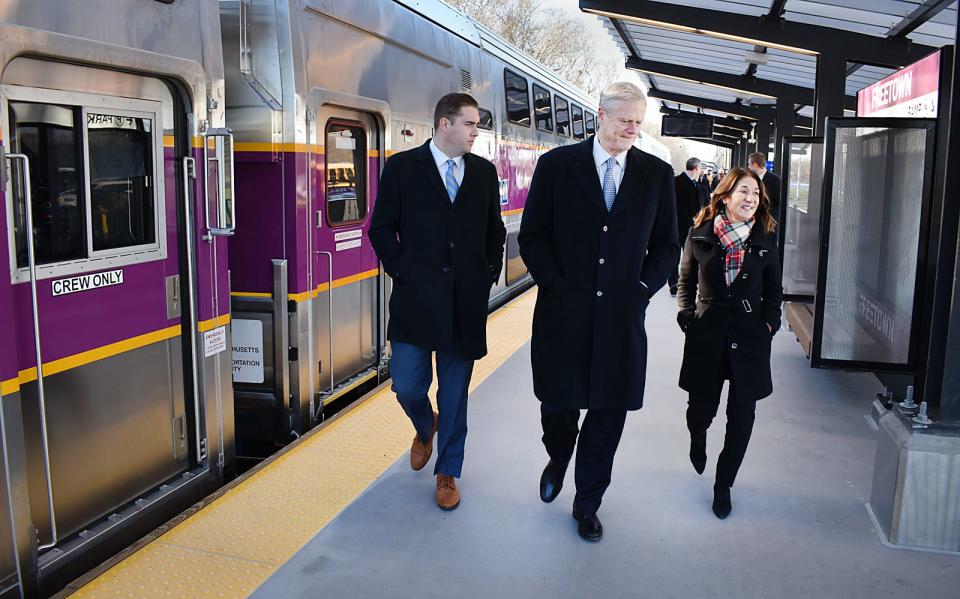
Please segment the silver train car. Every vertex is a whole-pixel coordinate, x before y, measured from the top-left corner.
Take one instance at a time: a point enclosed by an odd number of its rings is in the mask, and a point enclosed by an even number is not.
[[[483,132],[473,150],[495,162],[500,170],[502,215],[508,230],[504,275],[491,291],[491,308],[531,283],[516,248],[516,235],[535,161],[544,150],[591,135],[595,127],[594,101],[466,17],[435,0],[203,0],[0,0],[0,190],[4,195],[2,261],[10,270],[0,285],[0,462],[0,597],[48,595],[177,514],[234,476],[236,438],[283,444],[322,419],[322,405],[357,386],[387,378],[385,337],[389,283],[365,237],[383,163],[390,154],[419,145],[432,135],[432,107],[439,95],[468,90],[482,104]]]
[[[224,128],[224,89],[217,0],[0,0],[0,105],[4,208],[0,215],[5,241],[0,247],[0,262],[7,274],[0,277],[0,462],[0,596],[46,596],[222,485],[234,463],[227,242],[232,226],[230,137]]]
[[[468,91],[481,103],[481,132],[473,151],[495,162],[501,177],[501,212],[508,231],[504,274],[491,291],[491,308],[531,282],[517,250],[516,236],[536,158],[551,147],[584,139],[595,131],[595,101],[492,33],[437,0],[225,0],[220,2],[226,85],[226,122],[236,138],[236,233],[229,243],[235,360],[234,375],[238,438],[283,443],[310,428],[322,417],[323,405],[359,384],[388,377],[385,332],[390,284],[366,238],[382,164],[392,153],[416,147],[432,136],[433,105],[440,96],[453,91]]]

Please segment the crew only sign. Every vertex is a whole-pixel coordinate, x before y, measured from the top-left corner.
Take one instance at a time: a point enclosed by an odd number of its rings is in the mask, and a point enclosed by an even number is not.
[[[58,296],[123,284],[123,270],[109,271],[56,280],[52,281],[52,292],[53,296]]]

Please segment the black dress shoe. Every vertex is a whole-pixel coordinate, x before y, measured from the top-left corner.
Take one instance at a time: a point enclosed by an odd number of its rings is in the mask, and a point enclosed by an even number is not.
[[[712,508],[715,515],[720,519],[724,519],[732,512],[732,505],[731,501],[730,488],[722,485],[714,485],[714,498]]]
[[[583,512],[574,507],[573,512],[573,518],[578,522],[578,533],[580,537],[586,540],[594,542],[598,541],[602,538],[603,532],[603,528],[601,523],[595,512]]]
[[[671,286],[670,285],[669,290],[671,296],[676,296],[678,292],[678,288],[675,286]]]
[[[540,497],[543,502],[548,503],[553,501],[561,491],[566,470],[566,464],[562,465],[557,464],[550,460],[544,469],[540,481]]]
[[[699,431],[691,430],[690,435],[691,439],[689,457],[692,464],[698,474],[702,474],[705,468],[707,458],[706,453],[706,431]]]

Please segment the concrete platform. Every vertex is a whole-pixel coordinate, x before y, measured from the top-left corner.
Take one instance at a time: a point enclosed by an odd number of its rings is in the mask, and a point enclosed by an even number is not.
[[[434,506],[432,466],[412,473],[404,456],[253,593],[260,598],[329,597],[507,597],[846,598],[857,596],[952,598],[960,597],[960,557],[890,548],[882,544],[863,505],[869,498],[876,439],[865,420],[878,384],[868,375],[812,370],[792,334],[782,331],[773,342],[774,395],[759,403],[754,436],[733,494],[733,514],[720,522],[710,511],[713,468],[722,443],[724,418],[719,415],[708,437],[709,469],[699,477],[687,461],[688,439],[683,418],[686,396],[676,385],[683,339],[674,321],[675,301],[663,291],[654,298],[646,318],[650,350],[646,407],[629,415],[610,486],[600,512],[606,534],[600,543],[590,544],[578,538],[570,512],[573,495],[572,469],[568,473],[567,486],[552,505],[539,502],[537,484],[546,457],[539,439],[539,405],[533,395],[527,343],[472,393],[461,508],[446,514]]]

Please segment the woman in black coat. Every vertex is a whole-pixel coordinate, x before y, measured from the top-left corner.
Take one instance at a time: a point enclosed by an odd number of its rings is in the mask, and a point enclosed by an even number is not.
[[[691,437],[690,459],[697,472],[702,474],[706,463],[706,432],[717,412],[724,380],[730,381],[727,403],[727,426],[724,447],[718,460],[714,492],[713,512],[722,520],[731,512],[730,490],[743,459],[753,427],[756,401],[772,393],[770,358],[771,338],[780,326],[782,294],[781,275],[775,231],[776,223],[770,211],[770,201],[759,178],[745,169],[735,167],[719,184],[710,203],[697,214],[684,248],[678,284],[678,323],[686,335],[679,385],[690,394],[686,418]]]

